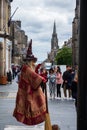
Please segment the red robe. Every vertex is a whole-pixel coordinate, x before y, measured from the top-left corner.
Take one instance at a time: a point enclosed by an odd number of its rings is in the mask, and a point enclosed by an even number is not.
[[[21,74],[19,83],[18,90],[16,98],[16,103],[15,108],[13,114],[13,115],[17,120],[18,121],[28,125],[35,125],[40,123],[44,121],[45,121],[46,110],[46,106],[45,97],[44,93],[43,93],[41,88],[40,85],[42,81],[42,77],[33,71],[32,71],[30,67],[26,65],[24,65],[21,71]]]

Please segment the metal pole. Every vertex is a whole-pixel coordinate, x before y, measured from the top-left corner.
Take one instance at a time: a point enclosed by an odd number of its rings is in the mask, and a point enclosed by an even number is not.
[[[16,12],[18,8],[19,7],[17,7],[10,18],[11,20],[12,18]]]
[[[16,12],[18,8],[18,6],[13,13],[12,16],[11,15],[8,21],[8,27],[10,27],[11,22],[12,18]]]
[[[80,0],[80,25],[79,40],[79,75],[78,75],[79,77],[78,90],[77,111],[77,130],[86,130],[87,128],[87,58],[86,60],[87,52],[87,12],[86,14],[87,10],[87,0]]]

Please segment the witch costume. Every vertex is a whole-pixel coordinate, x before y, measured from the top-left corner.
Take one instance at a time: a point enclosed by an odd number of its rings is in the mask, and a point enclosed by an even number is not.
[[[43,93],[40,85],[43,81],[43,78],[38,74],[34,71],[33,71],[29,65],[26,64],[22,66],[20,78],[18,85],[18,90],[16,98],[15,108],[13,114],[13,115],[17,120],[18,121],[23,123],[27,125],[34,125],[44,122],[46,117],[46,104],[45,97],[44,93]],[[32,60],[37,61],[37,59],[32,53],[32,39],[31,39],[27,52],[26,59],[25,57],[24,61],[30,61]]]

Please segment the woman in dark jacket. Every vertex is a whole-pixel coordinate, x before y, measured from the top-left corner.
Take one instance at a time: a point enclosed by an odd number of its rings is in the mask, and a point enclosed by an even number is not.
[[[12,83],[12,74],[10,69],[7,73],[7,81],[11,83]]]

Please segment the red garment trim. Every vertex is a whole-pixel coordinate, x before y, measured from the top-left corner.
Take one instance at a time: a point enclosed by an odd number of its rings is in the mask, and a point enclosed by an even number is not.
[[[17,120],[18,121],[23,123],[27,125],[36,125],[41,123],[46,120],[45,119],[46,112],[42,113],[43,114],[37,117],[32,118],[28,118],[21,114],[17,112],[16,111],[14,115],[13,115]]]

